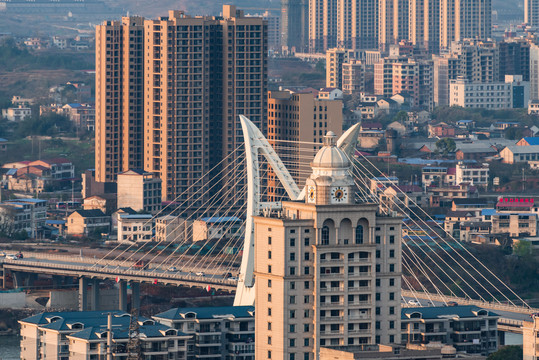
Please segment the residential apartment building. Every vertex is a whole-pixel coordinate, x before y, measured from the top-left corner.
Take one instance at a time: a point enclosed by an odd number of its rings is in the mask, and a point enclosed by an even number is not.
[[[27,118],[30,118],[32,114],[31,108],[23,106],[24,105],[20,105],[17,107],[10,107],[6,109],[2,109],[2,118],[4,118],[8,120],[9,121],[21,121]]]
[[[309,31],[309,0],[283,0],[281,3],[281,45],[291,51],[294,49],[299,52],[303,52],[307,50]]]
[[[526,39],[507,39],[504,41],[496,43],[499,50],[499,77],[498,81],[505,81],[505,75],[521,75],[523,81],[530,81],[530,51],[531,43]]]
[[[155,320],[164,325],[191,336],[186,345],[190,350],[187,359],[202,359],[219,360],[223,359],[254,360],[255,339],[254,306],[229,306],[225,307],[174,308],[153,316]]]
[[[456,80],[451,80],[450,85],[450,106],[460,106],[466,108],[504,109],[527,106],[529,98],[529,85],[519,81],[515,81],[500,83],[501,82],[481,83],[473,83],[461,78]]]
[[[111,182],[116,180],[117,174],[132,168],[143,168],[143,126],[144,56],[145,47],[144,40],[144,18],[138,17],[124,17],[119,21],[106,21],[96,27],[96,75],[95,98],[96,102],[95,111],[95,158],[96,178],[97,182]]]
[[[241,238],[245,229],[243,220],[235,216],[231,216],[229,217],[208,217],[193,221],[192,227],[193,241],[204,241],[216,239],[219,240],[235,238]]]
[[[110,216],[105,215],[101,210],[76,210],[67,217],[67,229],[66,233],[70,235],[83,236],[95,235],[99,236],[103,233],[108,233],[110,230]]]
[[[104,23],[97,31],[96,122],[96,181],[115,181],[118,173],[133,169],[141,169],[156,174],[162,181],[162,200],[175,201],[183,208],[201,205],[214,194],[207,190],[210,185],[209,179],[221,169],[215,168],[225,156],[233,152],[243,141],[238,115],[243,114],[252,120],[262,131],[266,133],[267,92],[267,22],[260,18],[247,17],[233,6],[225,5],[221,17],[192,17],[181,11],[170,11],[168,17],[152,20],[137,18],[125,18],[121,22]],[[230,156],[221,166],[241,171],[240,160],[237,156]],[[109,53],[120,55],[115,47],[123,49],[125,57],[108,59]],[[239,183],[232,200],[244,196],[240,190],[244,184]],[[120,103],[126,104],[128,111],[120,112]],[[128,55],[132,48],[141,49],[135,55]],[[223,191],[229,190],[225,185],[229,178],[223,178]],[[107,68],[112,61],[116,70]],[[107,130],[105,121],[112,123]],[[119,128],[130,130],[118,133]],[[119,95],[111,91],[117,87]],[[199,192],[205,196],[192,196]],[[141,35],[132,39],[134,33]],[[105,111],[116,111],[111,115]],[[208,174],[214,167],[216,172]]]
[[[335,134],[327,133],[324,146],[312,161],[312,174],[306,181],[306,202],[283,202],[281,212],[255,217],[255,272],[257,280],[255,286],[255,323],[257,338],[255,345],[255,358],[288,359],[317,359],[321,348],[378,343],[388,344],[400,342],[401,217],[378,216],[376,203],[357,203],[354,195],[354,182],[348,172],[351,166],[347,157],[335,144]]]
[[[326,50],[326,87],[331,88],[335,88],[343,90],[343,64],[348,63],[353,59],[353,51],[340,48],[334,48]]]
[[[129,207],[136,211],[141,211],[154,214],[158,212],[161,208],[162,195],[161,187],[162,181],[152,173],[137,169],[132,169],[118,174],[117,181],[118,186],[117,191],[117,204],[118,208],[124,208]]]
[[[388,52],[390,45],[397,44],[402,40],[407,40],[409,37],[409,1],[401,0],[379,0],[378,22],[379,30],[378,36],[379,44],[379,50]]]
[[[152,215],[148,214],[123,214],[118,216],[117,228],[118,228],[117,236],[118,242],[132,243],[139,242],[148,242],[154,240],[153,233],[153,222]]]
[[[535,0],[524,0],[524,23],[525,23],[530,26],[535,28],[539,27],[539,3]]]
[[[342,100],[321,100],[316,98],[310,93],[297,93],[270,91],[268,95],[268,140],[284,163],[297,184],[302,184],[305,180],[310,169],[309,164],[315,151],[319,149],[320,145],[314,145],[311,143],[321,143],[325,134],[330,130],[337,134],[342,133]],[[267,193],[269,201],[278,201],[285,193],[273,170],[269,168],[267,178]]]
[[[401,343],[413,345],[427,344],[431,342],[439,342],[443,344],[452,345],[460,353],[487,355],[496,351],[498,347],[498,336],[497,323],[500,315],[490,311],[473,306],[456,306],[452,307],[439,307],[405,308],[401,309],[401,318],[402,336]]]
[[[20,199],[14,199],[0,202],[0,221],[1,231],[8,236],[10,236],[16,233],[26,232],[30,237],[35,238],[45,223],[46,219],[47,201],[38,199],[28,198],[30,199],[22,198]]]
[[[425,49],[428,53],[435,54],[439,52],[440,44],[440,0],[410,0],[409,5],[409,36],[408,38],[414,46]]]
[[[453,41],[460,41],[466,39],[480,39],[485,40],[491,38],[491,28],[492,24],[491,17],[491,0],[473,0],[469,1],[457,0],[440,0],[440,48],[444,49],[448,49]]]
[[[180,242],[185,241],[192,238],[192,222],[182,218],[176,216],[166,215],[155,219],[155,241],[160,242],[171,242],[176,241]]]
[[[539,359],[539,317],[533,316],[531,320],[523,322],[522,331],[523,329],[523,360],[535,360]]]
[[[350,60],[349,62],[342,65],[342,89],[343,93],[348,94],[359,94],[365,91],[365,64],[359,60]]]
[[[125,359],[129,354],[128,343],[130,339],[130,326],[131,316],[127,313],[116,311],[108,312],[89,311],[85,312],[47,312],[34,315],[19,321],[20,325],[21,345],[21,360],[28,360],[46,358],[64,360],[75,360],[104,358],[107,354],[108,314],[111,313],[112,337],[112,359]],[[188,341],[192,336],[188,335],[144,317],[138,317],[138,326],[141,356],[146,357],[170,359],[188,359]]]
[[[463,183],[468,183],[475,186],[480,186],[487,187],[489,180],[489,163],[477,164],[470,164],[462,162],[459,162],[456,166],[455,172],[456,176],[455,184],[459,185]]]

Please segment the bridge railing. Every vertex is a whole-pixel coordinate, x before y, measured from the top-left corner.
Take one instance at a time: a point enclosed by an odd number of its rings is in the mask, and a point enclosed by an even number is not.
[[[435,301],[444,302],[453,301],[461,305],[474,305],[479,307],[498,310],[505,311],[517,312],[521,313],[530,314],[539,312],[539,309],[535,308],[530,308],[522,306],[517,306],[506,304],[502,304],[495,302],[484,302],[479,300],[467,299],[457,297],[447,296],[442,296],[435,294],[429,294],[422,292],[414,292],[407,290],[402,290],[402,295],[408,297],[414,298],[416,297],[424,299],[431,299]]]
[[[205,283],[212,284],[219,284],[231,286],[235,286],[238,281],[229,279],[200,276],[189,274],[182,274],[167,272],[154,272],[147,270],[116,268],[114,265],[110,266],[101,266],[99,267],[67,264],[49,263],[31,261],[23,259],[12,260],[10,259],[3,259],[1,262],[5,264],[16,265],[38,268],[58,269],[82,272],[109,274],[113,277],[118,276],[125,276],[142,277],[150,279],[158,279],[159,282],[168,282],[165,280],[170,280]]]

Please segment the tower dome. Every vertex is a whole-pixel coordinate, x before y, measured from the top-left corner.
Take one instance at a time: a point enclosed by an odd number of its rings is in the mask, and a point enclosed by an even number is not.
[[[336,135],[330,130],[325,136],[324,142],[324,146],[319,150],[311,164],[313,169],[341,169],[346,168],[347,170],[350,166],[350,162],[347,156],[341,149],[336,146]]]

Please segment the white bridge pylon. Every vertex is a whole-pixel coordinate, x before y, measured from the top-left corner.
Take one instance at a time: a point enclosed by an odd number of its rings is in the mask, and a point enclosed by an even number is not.
[[[261,195],[260,175],[258,158],[261,154],[268,162],[291,200],[303,200],[305,196],[305,188],[301,191],[275,151],[259,129],[245,116],[239,115],[245,143],[247,172],[247,206],[243,252],[239,278],[233,306],[254,305],[255,301],[254,256],[254,222],[253,217],[260,215],[263,209],[281,208],[281,202],[262,202]],[[355,149],[360,125],[356,124],[346,131],[337,142],[337,146],[350,156]]]

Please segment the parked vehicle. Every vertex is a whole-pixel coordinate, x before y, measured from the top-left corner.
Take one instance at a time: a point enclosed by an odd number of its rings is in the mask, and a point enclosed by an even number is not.
[[[448,301],[447,304],[447,306],[458,306],[458,303],[454,301]]]
[[[172,266],[173,267],[169,267],[167,270],[167,271],[172,272],[177,272],[178,270],[176,267]]]
[[[195,275],[200,276],[205,276],[204,272],[196,272]]]
[[[408,301],[409,306],[410,305],[417,306],[421,306],[421,303],[417,300],[412,300],[414,299]]]
[[[19,257],[15,254],[8,254],[6,257],[6,259],[13,260],[17,260],[18,258]]]
[[[133,266],[133,268],[138,269],[146,269],[148,268],[148,264],[147,261],[142,260],[138,260]]]

